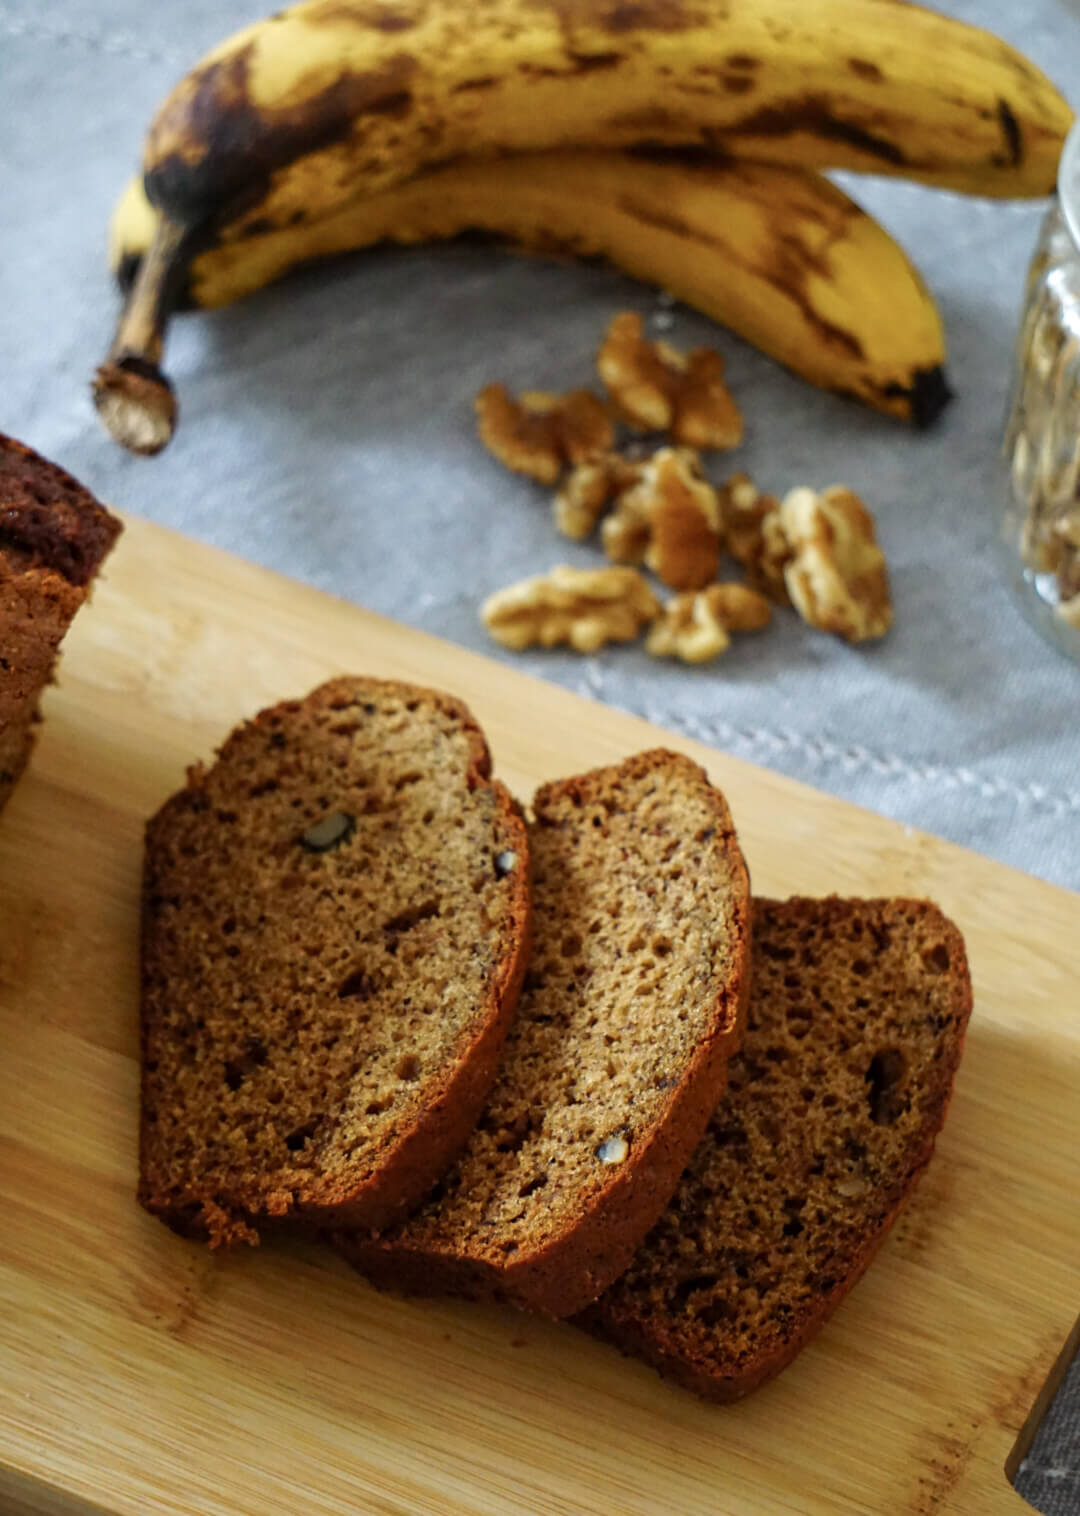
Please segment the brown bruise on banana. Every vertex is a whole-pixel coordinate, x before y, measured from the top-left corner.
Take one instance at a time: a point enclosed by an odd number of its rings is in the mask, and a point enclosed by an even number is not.
[[[426,18],[427,8],[413,0],[408,9],[392,4],[359,4],[352,0],[322,0],[318,7],[305,12],[305,24],[315,30],[325,27],[352,26],[369,29],[388,35],[393,35],[416,28]]]
[[[747,94],[759,87],[755,73],[761,66],[761,61],[750,54],[729,54],[720,63],[697,63],[689,71],[689,77],[683,78],[674,86],[680,93],[709,95],[714,93],[717,87],[729,94]]]
[[[1023,161],[1023,139],[1017,119],[1006,100],[1002,98],[997,101],[997,114],[1005,145],[1005,153],[993,160],[1009,167],[1019,167]]]
[[[147,144],[145,190],[152,205],[169,207],[173,214],[195,225],[241,203],[256,203],[265,196],[276,169],[341,141],[355,133],[357,120],[369,116],[385,119],[407,116],[413,103],[410,85],[420,66],[406,51],[392,55],[376,68],[364,72],[334,71],[327,86],[288,105],[265,109],[253,103],[248,85],[256,45],[253,41],[237,52],[199,68],[169,101],[154,122]],[[202,144],[198,154],[192,144]]]
[[[529,9],[547,11],[553,14],[563,36],[571,46],[582,29],[622,37],[628,34],[650,32],[673,33],[714,25],[727,19],[729,6],[714,3],[706,10],[695,10],[683,0],[604,0],[598,5],[595,0],[530,0]]]
[[[951,396],[942,365],[913,370],[908,382],[886,382],[876,378],[860,341],[852,332],[825,319],[815,307],[808,286],[812,275],[827,282],[831,275],[826,261],[796,235],[778,235],[771,242],[771,256],[764,258],[764,246],[757,245],[757,261],[742,260],[728,242],[710,237],[705,230],[670,212],[662,212],[627,194],[617,203],[629,216],[677,236],[716,248],[729,263],[733,262],[767,281],[781,297],[793,303],[817,342],[853,365],[863,365],[857,384],[834,387],[834,393],[858,400],[922,428],[932,424]],[[827,212],[822,204],[801,203],[798,219],[821,226],[830,244],[844,240],[846,224],[860,214],[857,207],[838,194]],[[697,167],[708,173],[709,157],[676,149],[637,154],[646,161],[682,160],[689,171]],[[752,178],[744,177],[745,188],[751,192]]]
[[[779,106],[764,106],[750,113],[720,135],[720,140],[737,152],[740,139],[791,137],[804,132],[810,136],[841,143],[874,160],[894,168],[914,165],[899,144],[874,132],[869,126],[833,115],[828,96],[808,95]],[[717,139],[707,130],[702,136],[706,143]]]
[[[451,87],[450,94],[458,94],[472,91],[489,89],[500,82],[496,76],[489,75],[463,80]]]
[[[551,79],[563,79],[607,69],[617,68],[624,60],[625,54],[615,52],[586,53],[566,52],[567,63],[565,67],[557,67],[524,61],[517,64],[517,73],[524,79],[531,81]]]

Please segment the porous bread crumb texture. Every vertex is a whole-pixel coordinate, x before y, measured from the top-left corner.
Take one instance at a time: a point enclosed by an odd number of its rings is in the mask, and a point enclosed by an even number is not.
[[[35,704],[27,703],[22,713],[0,730],[0,808],[2,808],[20,776],[29,758],[33,742],[35,724],[39,718]]]
[[[428,1293],[442,1290],[510,1301],[559,1316],[578,1309],[614,1279],[665,1204],[722,1088],[724,1062],[741,1034],[740,984],[747,979],[748,883],[725,803],[700,769],[679,755],[659,750],[538,792],[532,831],[534,943],[519,1004],[493,1094],[465,1150],[424,1207],[378,1243],[344,1250],[379,1283]]]
[[[121,524],[73,476],[18,441],[0,433],[0,554],[9,570],[47,570],[82,590],[89,585],[120,532]]]
[[[89,586],[122,526],[74,477],[17,441],[0,433],[0,809],[5,802],[30,755],[41,695],[52,677],[59,645],[87,594]]]
[[[466,1137],[490,1084],[523,969],[528,919],[528,845],[524,824],[505,789],[489,780],[490,760],[481,734],[464,705],[426,690],[359,679],[340,679],[297,701],[269,709],[231,735],[210,771],[197,770],[148,827],[144,889],[142,1201],[176,1227],[218,1241],[255,1237],[251,1222],[265,1216],[331,1217],[373,1226],[420,1198]]]
[[[972,1003],[963,937],[935,906],[918,900],[796,900],[754,902],[754,970],[744,1049],[729,1065],[728,1089],[669,1206],[626,1272],[580,1323],[652,1362],[662,1372],[713,1399],[732,1400],[761,1384],[790,1362],[862,1274],[925,1165],[945,1116]]]

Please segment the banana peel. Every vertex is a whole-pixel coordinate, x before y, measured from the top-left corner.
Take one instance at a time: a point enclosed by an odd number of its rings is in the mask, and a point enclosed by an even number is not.
[[[929,290],[903,251],[881,226],[835,185],[810,169],[675,154],[644,155],[619,152],[554,152],[507,158],[463,159],[379,194],[357,198],[328,215],[262,231],[248,222],[221,227],[188,264],[182,299],[203,309],[227,305],[315,260],[385,243],[404,245],[441,241],[479,230],[529,253],[600,258],[702,311],[808,381],[918,426],[932,422],[947,398],[943,323]],[[109,258],[114,273],[127,285],[152,244],[159,220],[139,180],[130,182],[111,222]]]

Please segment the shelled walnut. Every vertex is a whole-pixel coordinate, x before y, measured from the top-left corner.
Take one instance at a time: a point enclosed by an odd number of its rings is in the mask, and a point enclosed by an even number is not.
[[[567,476],[552,503],[556,528],[571,540],[583,540],[590,535],[603,514],[620,493],[632,486],[641,477],[641,463],[630,458],[613,452],[574,467]]]
[[[724,361],[715,350],[702,347],[684,355],[662,340],[653,343],[644,338],[642,318],[634,312],[622,312],[613,317],[597,356],[597,370],[622,420],[641,430],[669,431],[674,442],[694,448],[731,449],[741,442],[744,429],[741,414],[724,380]]]
[[[655,622],[647,637],[646,650],[654,657],[676,657],[687,663],[701,663],[713,659],[726,651],[730,644],[730,633],[760,629],[768,624],[772,614],[768,599],[741,583],[717,583],[697,592],[678,595],[667,606],[662,617]]]
[[[536,576],[510,586],[487,598],[480,613],[489,633],[503,646],[517,651],[536,645],[548,648],[564,643],[583,653],[594,652],[607,643],[631,641],[660,614],[661,605],[640,573],[635,568],[615,567],[584,571],[560,564],[546,576]]]
[[[761,493],[747,474],[741,473],[729,478],[719,491],[722,520],[728,552],[745,568],[748,583],[778,604],[788,604],[789,599],[784,579],[784,569],[791,556],[791,550],[780,523],[779,502],[775,496]]]
[[[887,571],[871,515],[860,499],[844,487],[792,489],[781,503],[740,472],[717,489],[703,472],[699,448],[730,448],[742,439],[743,420],[725,384],[723,359],[707,347],[682,354],[663,341],[647,341],[640,315],[622,311],[610,321],[595,361],[611,403],[583,389],[563,394],[525,392],[515,398],[500,384],[487,385],[475,399],[479,430],[486,447],[508,467],[558,488],[553,500],[554,524],[563,535],[581,542],[601,524],[602,546],[617,568],[588,571],[563,566],[508,587],[487,599],[481,614],[493,637],[509,649],[566,644],[583,652],[635,638],[649,622],[648,651],[700,662],[725,652],[733,632],[763,627],[770,620],[770,602],[793,605],[806,622],[854,642],[882,636],[893,620]],[[1060,523],[1047,519],[1038,543],[1045,569],[1059,576],[1060,614],[1080,623],[1080,530],[1069,515]],[[667,431],[672,442],[649,455],[646,437],[615,450],[615,423],[620,418],[638,430]],[[724,549],[744,568],[745,584],[715,582]],[[679,594],[664,608],[635,566],[640,563]]]
[[[1054,567],[1057,577],[1058,591],[1063,604],[1075,599],[1080,593],[1080,515],[1066,515],[1059,518],[1054,524],[1052,535],[1056,550]]]
[[[793,489],[780,506],[780,524],[794,555],[784,570],[785,582],[794,607],[808,623],[854,642],[883,636],[892,623],[892,609],[886,563],[877,541],[873,518],[859,497],[843,486],[832,486],[820,494],[808,488]]]
[[[1080,592],[1068,598],[1059,602],[1056,608],[1057,615],[1069,625],[1080,628]]]
[[[614,443],[614,429],[610,414],[600,398],[581,388],[563,395],[528,390],[514,399],[502,384],[490,384],[480,391],[475,401],[479,435],[486,448],[509,469],[529,476],[548,486],[556,484],[566,468],[610,452]]]
[[[666,585],[681,590],[702,588],[716,576],[722,539],[720,506],[715,489],[704,477],[696,453],[689,449],[661,448],[640,468],[639,481],[619,495],[615,508],[602,525],[602,541],[608,556],[615,562],[644,562]]]

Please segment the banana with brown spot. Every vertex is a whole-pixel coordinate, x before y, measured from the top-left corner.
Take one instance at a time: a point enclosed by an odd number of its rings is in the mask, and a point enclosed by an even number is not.
[[[946,400],[944,330],[931,294],[901,249],[875,221],[827,179],[807,169],[669,156],[653,159],[618,152],[540,153],[516,160],[461,160],[377,195],[355,199],[325,218],[235,238],[229,226],[190,262],[185,290],[189,302],[208,309],[238,300],[307,262],[384,242],[410,244],[451,238],[467,230],[482,230],[532,252],[597,256],[693,305],[816,385],[849,395],[903,420],[925,425]],[[110,231],[110,264],[127,283],[152,242],[157,216],[134,180],[117,205]]]
[[[918,6],[884,0],[508,0],[308,0],[241,31],[215,49],[169,94],[150,127],[144,160],[146,194],[162,214],[156,249],[145,261],[94,391],[112,435],[136,449],[153,450],[170,435],[176,405],[158,367],[174,290],[208,229],[228,222],[235,237],[329,216],[357,196],[377,193],[454,158],[563,148],[690,147],[812,167],[840,167],[903,175],[955,189],[1002,196],[1045,195],[1054,185],[1059,150],[1073,115],[1064,99],[1034,66],[997,37]]]
[[[1041,72],[996,36],[922,8],[876,0],[501,0],[308,0],[227,38],[172,91],[150,127],[144,163],[149,199],[176,220],[199,222],[242,194],[253,207],[249,215],[282,224],[294,213],[323,216],[347,195],[379,190],[455,156],[561,147],[700,146],[768,160],[905,175],[950,188],[1007,196],[1044,195],[1054,188],[1058,154],[1073,113]]]

